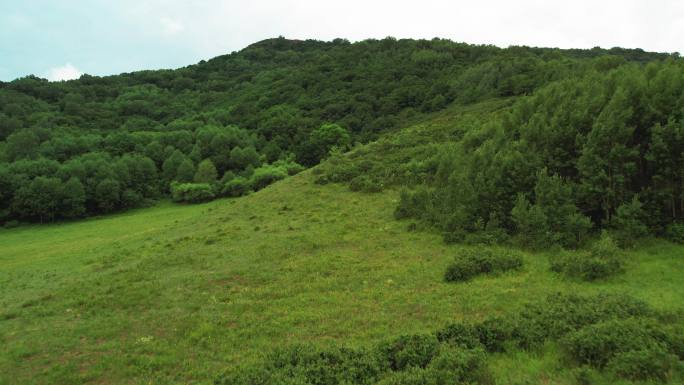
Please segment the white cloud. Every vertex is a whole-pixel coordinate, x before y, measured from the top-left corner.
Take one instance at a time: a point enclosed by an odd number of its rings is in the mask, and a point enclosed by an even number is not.
[[[181,32],[185,29],[184,25],[178,20],[167,17],[160,18],[160,23],[162,28],[162,32],[166,35],[174,35]]]
[[[47,72],[46,77],[49,81],[58,81],[67,80],[78,79],[83,73],[75,67],[70,63],[68,63],[63,66],[57,67],[51,69]]]

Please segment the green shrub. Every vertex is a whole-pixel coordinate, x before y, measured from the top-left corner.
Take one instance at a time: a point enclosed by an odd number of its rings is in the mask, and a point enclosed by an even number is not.
[[[425,368],[439,350],[439,342],[435,336],[431,335],[409,335],[407,336],[402,336],[382,346],[381,350],[386,358],[389,365],[393,370],[403,370],[409,367],[416,367]]]
[[[654,345],[650,347],[618,353],[608,362],[607,369],[619,377],[635,380],[656,380],[666,382],[677,362],[677,357],[669,352],[661,345]]]
[[[480,342],[488,352],[501,352],[505,350],[506,343],[511,340],[515,326],[511,318],[503,318],[495,317],[493,318],[489,318],[480,323],[475,326],[475,330],[478,336]]]
[[[447,343],[454,346],[459,346],[472,349],[475,348],[482,347],[479,336],[478,331],[474,326],[462,323],[453,323],[436,332],[436,336],[439,341],[443,343]]]
[[[18,227],[20,224],[20,222],[16,220],[11,220],[4,223],[4,228],[9,229]]]
[[[221,192],[221,196],[232,197],[237,197],[245,195],[250,192],[252,187],[250,181],[248,179],[241,176],[237,176],[232,179],[228,180],[223,186]]]
[[[660,325],[651,320],[635,318],[628,318],[624,319],[614,319],[587,326],[569,334],[563,341],[563,346],[568,355],[580,363],[603,369],[618,354],[642,350],[657,350],[665,347],[656,337]]]
[[[622,246],[629,247],[633,246],[636,240],[648,234],[648,229],[644,221],[646,214],[644,213],[643,206],[636,195],[630,202],[626,202],[619,206],[611,222],[611,226],[615,231],[616,236],[619,242]]]
[[[427,368],[436,384],[471,383],[483,384],[487,378],[486,355],[482,349],[465,349],[461,347],[446,346],[442,346],[437,356],[432,359]]]
[[[380,182],[371,178],[366,175],[361,175],[354,178],[350,181],[349,186],[350,190],[354,191],[370,193],[381,192],[383,189],[383,184]]]
[[[518,345],[525,348],[531,348],[539,345],[548,338],[561,338],[569,333],[574,332],[586,326],[609,320],[652,315],[652,312],[646,303],[625,295],[607,294],[601,294],[593,296],[583,296],[557,293],[549,296],[543,301],[526,305],[515,319],[510,321],[514,324],[511,333],[512,340]]]
[[[623,271],[623,264],[619,249],[614,241],[607,232],[604,231],[599,240],[592,245],[588,253],[584,252],[575,252],[562,254],[551,259],[551,270],[555,272],[562,273],[568,276],[579,278],[588,281],[592,281],[609,277]]]
[[[425,203],[428,201],[430,193],[426,187],[422,186],[413,191],[406,189],[402,189],[400,192],[399,202],[394,212],[395,219],[414,218],[420,218],[425,215],[426,208]]]
[[[286,170],[280,167],[276,167],[271,165],[267,165],[255,169],[250,181],[252,188],[256,191],[262,189],[271,184],[288,176],[288,174]]]
[[[523,260],[521,255],[507,250],[500,249],[495,251],[491,249],[478,247],[479,248],[461,249],[456,256],[454,260],[447,268],[445,275],[446,282],[466,281],[477,275],[483,274],[503,272],[521,268],[523,264]]]
[[[204,183],[173,183],[171,186],[171,191],[173,202],[180,202],[195,203],[204,202],[212,200],[215,196],[211,185]]]
[[[318,384],[323,385],[352,384],[367,385],[374,384],[380,374],[387,370],[377,353],[366,350],[355,350],[343,348],[320,349],[304,345],[296,345],[287,348],[275,350],[267,355],[263,363],[241,366],[228,371],[217,379],[216,384],[223,385],[252,385],[273,384],[302,385]]]
[[[667,239],[673,242],[677,243],[684,244],[684,223],[675,222],[671,224],[667,227],[666,234]]]

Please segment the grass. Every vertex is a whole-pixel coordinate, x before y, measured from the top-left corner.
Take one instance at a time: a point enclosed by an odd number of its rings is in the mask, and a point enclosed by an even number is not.
[[[227,366],[260,358],[260,354],[278,346],[303,342],[319,345],[367,345],[406,333],[430,332],[455,320],[479,320],[494,314],[507,314],[558,291],[581,293],[620,292],[645,300],[658,310],[684,310],[684,247],[660,241],[648,241],[628,253],[626,272],[607,280],[589,283],[564,278],[549,271],[548,253],[523,253],[524,265],[520,271],[481,276],[464,283],[444,283],[444,271],[461,245],[445,245],[438,234],[427,231],[407,231],[409,223],[392,218],[399,192],[393,188],[377,194],[356,193],[339,184],[317,185],[313,173],[309,170],[246,197],[188,206],[167,203],[118,215],[63,224],[21,227],[0,232],[0,384],[209,384]],[[491,355],[490,365],[500,384],[575,384],[574,373],[561,365],[558,348],[550,344],[543,351]],[[373,146],[357,149],[356,158],[375,156],[373,172],[381,172],[383,159],[404,159],[408,151],[431,152],[431,140],[446,126],[467,124],[469,117],[453,118],[454,110],[427,123],[411,127]],[[508,101],[501,101],[483,109],[498,109]],[[457,128],[445,134],[459,136]],[[411,146],[420,137],[421,146]]]
[[[257,358],[259,353],[279,345],[305,341],[320,345],[335,344],[361,345],[404,333],[429,332],[455,319],[479,319],[493,313],[505,313],[554,291],[593,292],[602,291],[627,292],[661,309],[683,308],[684,298],[682,247],[654,241],[631,253],[627,274],[593,284],[563,279],[549,271],[546,254],[526,254],[523,271],[479,277],[461,285],[444,283],[441,276],[459,245],[445,246],[437,235],[426,232],[406,232],[407,223],[391,219],[397,193],[359,194],[339,185],[315,186],[308,171],[247,197],[193,206],[164,205],[116,216],[66,224],[13,229],[0,232],[0,307],[0,340],[4,348],[0,354],[0,383],[44,384],[103,383],[208,383],[227,365]],[[551,361],[524,355],[494,359],[494,368],[503,367],[507,377],[541,380],[535,373],[549,377],[552,383],[561,383],[568,373],[556,369]],[[517,360],[546,368],[540,372],[516,365]]]

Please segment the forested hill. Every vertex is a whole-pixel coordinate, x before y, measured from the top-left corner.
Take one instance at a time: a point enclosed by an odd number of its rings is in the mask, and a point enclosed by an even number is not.
[[[629,62],[643,63],[667,59],[670,55],[623,49],[566,50],[520,47],[475,46],[444,40],[369,40],[353,43],[340,39],[331,42],[290,40],[279,38],[259,42],[240,51],[176,70],[144,71],[105,77],[83,76],[78,80],[54,83],[31,76],[0,84],[0,222],[45,221],[110,212],[134,207],[170,194],[176,201],[202,201],[218,196],[239,196],[319,162],[334,147],[346,149],[356,142],[366,142],[413,116],[439,110],[452,103],[466,104],[491,98],[527,95],[543,85],[592,71],[605,72]]]

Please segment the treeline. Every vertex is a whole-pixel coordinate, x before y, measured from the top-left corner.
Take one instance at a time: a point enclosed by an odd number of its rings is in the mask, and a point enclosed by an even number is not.
[[[257,189],[288,172],[316,164],[334,147],[345,148],[358,141],[367,141],[411,116],[438,110],[451,103],[468,103],[494,97],[525,95],[550,82],[574,76],[593,66],[616,67],[628,61],[644,62],[668,56],[635,50],[563,50],[520,47],[502,49],[491,46],[474,46],[443,40],[369,40],[352,44],[340,39],[329,42],[277,39],[265,40],[238,52],[177,70],[145,71],[106,77],[82,76],[79,80],[55,83],[31,76],[0,85],[0,223],[14,220],[43,221],[102,213],[138,206],[149,200],[171,194],[178,200],[199,201],[222,195],[234,195]]]
[[[555,82],[520,100],[499,118],[467,131],[462,139],[437,156],[437,165],[431,182],[403,192],[396,216],[422,218],[442,230],[447,240],[456,241],[479,235],[494,242],[514,236],[527,247],[540,248],[553,244],[569,247],[580,246],[591,229],[602,228],[610,230],[622,244],[630,244],[635,239],[649,234],[668,235],[676,240],[684,241],[684,63],[678,60],[666,60],[642,65],[626,64],[606,69],[591,69],[576,77]]]

